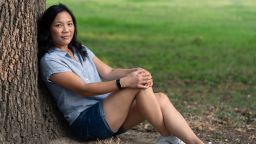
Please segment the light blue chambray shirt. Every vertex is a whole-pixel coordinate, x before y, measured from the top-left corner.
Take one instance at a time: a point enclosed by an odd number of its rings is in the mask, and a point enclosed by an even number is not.
[[[54,97],[57,103],[57,105],[60,110],[64,115],[64,116],[69,123],[71,125],[79,115],[83,111],[93,105],[102,100],[106,98],[110,94],[106,94],[95,96],[83,97],[71,91],[59,86],[53,82],[48,79],[52,74],[71,71],[72,72],[79,76],[81,80],[87,83],[93,83],[102,81],[94,63],[93,64],[92,58],[95,56],[93,52],[88,49],[87,47],[83,46],[84,50],[86,50],[88,54],[88,57],[86,57],[86,60],[83,60],[80,54],[74,49],[73,49],[76,60],[71,59],[69,55],[65,52],[58,48],[53,48],[50,50],[41,58],[40,63],[41,75],[43,80]]]

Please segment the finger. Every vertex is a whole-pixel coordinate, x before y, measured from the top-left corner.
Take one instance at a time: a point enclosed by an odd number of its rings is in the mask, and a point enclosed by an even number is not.
[[[153,87],[153,81],[150,82],[150,87]]]
[[[151,78],[152,77],[151,74],[145,73],[141,73],[140,76],[144,77],[147,78],[145,77],[150,77]]]
[[[143,74],[146,72],[144,70],[140,68],[140,69],[137,70],[138,73]]]
[[[150,78],[143,78],[138,82],[142,84],[147,84],[152,81]]]
[[[148,72],[144,69],[140,69],[143,74],[148,74]]]
[[[145,69],[141,68],[138,68],[138,71],[141,73],[147,74],[151,75],[151,73]]]
[[[152,79],[152,77],[150,76],[146,76],[148,77],[144,77],[141,79],[145,82],[151,81]]]
[[[146,81],[142,84],[149,87],[152,87],[153,83],[152,85],[152,80],[147,80],[149,81]]]
[[[150,80],[146,80],[148,81],[144,84],[150,87],[154,86],[153,85],[153,83],[152,79]]]
[[[144,85],[148,86],[151,80],[149,79],[142,79],[137,83],[140,85]]]
[[[149,74],[151,73],[147,70],[145,69],[144,69],[143,68],[143,72]]]
[[[140,88],[144,88],[144,89],[149,87],[144,84],[138,84],[137,87]]]

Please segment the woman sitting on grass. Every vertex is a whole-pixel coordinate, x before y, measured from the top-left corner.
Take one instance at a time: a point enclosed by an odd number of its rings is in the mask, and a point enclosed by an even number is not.
[[[40,67],[42,78],[55,98],[58,106],[62,112],[77,136],[82,140],[103,139],[108,138],[126,131],[137,125],[147,119],[162,136],[175,136],[189,144],[202,144],[203,142],[195,135],[182,116],[174,107],[167,96],[163,93],[154,93],[152,87],[153,83],[151,73],[142,68],[122,69],[114,69],[96,57],[92,51],[77,41],[76,36],[77,31],[75,18],[70,10],[62,4],[50,6],[43,14],[39,21],[38,34],[39,52],[43,55],[40,61]]]

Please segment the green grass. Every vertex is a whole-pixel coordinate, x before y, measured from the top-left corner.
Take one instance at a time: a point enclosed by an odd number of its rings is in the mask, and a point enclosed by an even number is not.
[[[139,65],[148,68],[154,73],[162,72],[167,74],[171,74],[183,79],[185,78],[197,80],[223,81],[225,77],[236,81],[249,82],[255,82],[253,74],[256,70],[254,66],[256,62],[255,56],[256,52],[254,48],[256,45],[255,39],[256,35],[255,30],[255,18],[254,14],[256,5],[252,3],[225,1],[215,2],[211,5],[210,1],[201,0],[202,3],[175,1],[162,0],[157,2],[151,1],[116,0],[106,1],[101,0],[87,1],[78,1],[76,2],[67,0],[62,2],[68,5],[74,12],[78,19],[79,39],[88,45],[102,58],[108,60],[109,64],[116,66],[132,66]],[[125,56],[125,60],[120,60],[120,55]],[[48,1],[49,4],[56,2]]]
[[[165,91],[171,96],[175,103],[185,114],[191,112],[183,106],[183,101],[188,101],[189,103],[198,102],[198,108],[193,111],[198,114],[203,114],[209,104],[222,109],[217,113],[220,117],[227,116],[238,120],[240,116],[232,110],[236,108],[247,109],[255,113],[256,101],[256,65],[256,3],[252,0],[243,1],[241,0],[218,0],[214,1],[210,0],[159,0],[155,1],[149,0],[59,0],[61,1],[47,0],[48,5],[60,2],[69,6],[73,11],[77,18],[78,22],[79,39],[96,53],[105,62],[114,67],[143,67],[151,71],[154,77],[155,89]]]

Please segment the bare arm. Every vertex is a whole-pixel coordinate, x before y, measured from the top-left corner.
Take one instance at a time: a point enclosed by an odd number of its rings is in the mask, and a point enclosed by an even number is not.
[[[121,83],[126,87],[133,88],[146,88],[151,86],[153,86],[148,83],[152,83],[152,78],[150,73],[145,71],[145,70],[140,68],[126,69],[113,69],[95,56],[93,59],[93,61],[95,64],[99,73],[103,79],[107,80],[106,82],[88,83],[80,79],[81,78],[72,72],[68,72],[56,73],[50,76],[50,80],[60,86],[64,88],[72,91],[82,96],[91,96],[108,93],[118,90],[118,88],[115,80],[120,79]]]
[[[100,60],[100,59],[95,56],[93,59],[93,61],[95,64],[99,73],[104,80],[113,80],[120,79],[126,76],[131,73],[140,69],[143,69],[141,68],[134,68],[128,69],[118,68],[114,69]],[[148,71],[144,70],[147,74],[151,76],[151,75]]]
[[[114,80],[119,79],[126,76],[130,73],[134,71],[136,71],[136,69],[135,68],[131,69],[124,69],[120,68],[114,69],[100,60],[100,59],[95,56],[93,59],[93,61],[95,64],[99,73],[104,80]]]
[[[108,93],[118,90],[118,88],[116,85],[116,81],[114,80],[103,82],[91,83],[87,83],[81,80],[77,75],[72,72],[63,72],[61,73],[57,73],[50,76],[50,80],[56,84],[64,88],[72,91],[76,93],[81,96],[94,96],[96,95]],[[125,83],[125,87],[136,88],[148,88],[149,86],[150,85],[146,85],[147,81],[150,77],[144,73],[141,72],[144,70],[138,70],[131,73],[124,77],[123,78],[123,82]]]
[[[80,79],[77,75],[72,72],[64,72],[60,73],[57,73],[50,76],[50,80],[60,86],[64,88],[72,91],[82,96],[92,96],[107,93],[112,92],[118,90],[118,89],[114,80],[105,82],[93,83],[86,83]]]

